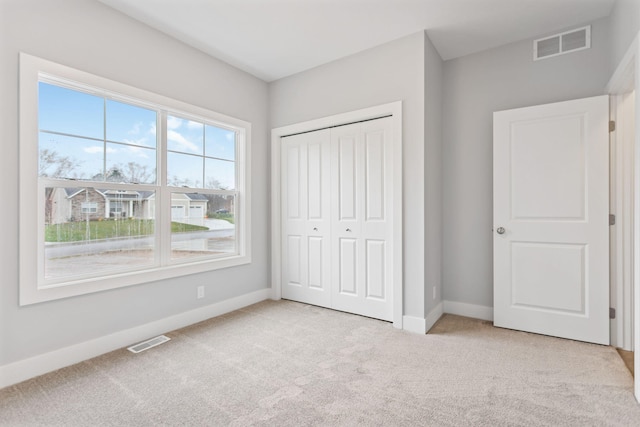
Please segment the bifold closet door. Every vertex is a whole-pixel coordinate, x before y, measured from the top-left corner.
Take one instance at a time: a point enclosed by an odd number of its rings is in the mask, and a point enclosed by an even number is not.
[[[330,130],[321,130],[282,138],[281,161],[282,168],[281,183],[281,204],[283,234],[282,241],[282,294],[283,298],[325,307],[331,307],[330,274],[330,154]]]
[[[332,293],[331,306],[335,309],[389,321],[393,321],[393,259],[392,233],[393,227],[393,170],[392,122],[390,117],[334,128],[331,133],[332,245]]]

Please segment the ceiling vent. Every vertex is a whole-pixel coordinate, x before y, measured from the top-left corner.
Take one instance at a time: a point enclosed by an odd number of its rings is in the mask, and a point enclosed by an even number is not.
[[[544,59],[568,53],[591,48],[591,26],[584,27],[540,39],[534,40],[534,60]]]

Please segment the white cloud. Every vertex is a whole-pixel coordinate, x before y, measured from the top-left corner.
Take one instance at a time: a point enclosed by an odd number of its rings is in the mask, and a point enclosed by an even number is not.
[[[197,122],[189,120],[188,122],[187,120],[187,126],[188,128],[193,130],[198,129],[202,129],[203,125],[202,123]]]
[[[149,125],[149,129],[147,133],[148,133],[155,136],[156,134],[156,124],[155,122],[151,122]]]
[[[184,120],[181,119],[176,117],[171,116],[167,116],[167,128],[171,130],[174,129],[178,129],[183,124]]]
[[[149,158],[148,153],[150,151],[141,147],[133,146],[128,146],[126,149],[128,153],[137,157],[144,158]]]
[[[186,139],[183,135],[173,130],[167,130],[167,139],[172,142],[176,143],[182,151],[190,151],[195,153],[199,153],[200,151],[199,147],[190,141]]]
[[[134,124],[134,126],[128,132],[128,134],[133,135],[137,135],[140,133],[140,129],[143,124],[142,122],[138,122]]]

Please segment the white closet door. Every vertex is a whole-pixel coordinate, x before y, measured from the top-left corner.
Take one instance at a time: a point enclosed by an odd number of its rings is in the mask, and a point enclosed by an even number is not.
[[[282,297],[288,299],[326,307],[331,306],[330,277],[330,154],[330,130],[322,130],[313,132],[282,138],[281,162],[282,168],[281,190],[282,198],[283,229],[282,276]]]
[[[393,282],[392,235],[393,159],[392,122],[390,117],[367,122],[333,128],[331,134],[332,222],[332,308],[384,320],[393,320],[392,286]]]

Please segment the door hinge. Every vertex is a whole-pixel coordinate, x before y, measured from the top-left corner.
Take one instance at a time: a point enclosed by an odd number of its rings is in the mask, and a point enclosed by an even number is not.
[[[609,132],[614,132],[616,129],[616,122],[614,121],[609,121]]]
[[[609,225],[615,225],[616,221],[616,219],[615,214],[609,214]]]
[[[616,312],[615,308],[610,308],[609,311],[609,318],[611,319],[615,319],[616,317]]]

